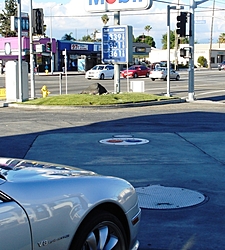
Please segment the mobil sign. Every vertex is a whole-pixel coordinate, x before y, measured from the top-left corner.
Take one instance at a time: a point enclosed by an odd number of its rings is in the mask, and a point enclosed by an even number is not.
[[[151,8],[153,0],[85,0],[85,10],[89,12],[102,12],[113,11],[138,10],[142,10]]]

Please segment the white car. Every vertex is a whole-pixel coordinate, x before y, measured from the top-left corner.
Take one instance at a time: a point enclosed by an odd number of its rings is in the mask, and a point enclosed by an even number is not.
[[[114,66],[110,64],[106,64],[108,65],[97,65],[95,66],[91,69],[86,72],[85,77],[87,79],[98,79],[102,80],[107,79],[113,79],[114,77]]]
[[[133,186],[125,180],[114,177],[101,176],[93,172],[67,166],[41,162],[18,159],[0,158],[0,239],[1,249],[8,250],[36,250],[40,249],[47,250],[88,250],[92,249],[125,250],[137,250],[139,244],[137,237],[141,215],[141,211],[138,205],[138,198],[135,190]]]
[[[159,67],[155,69],[150,72],[150,76],[149,77],[153,80],[151,81],[155,81],[155,79],[163,79],[165,82],[167,79],[167,68],[165,67]],[[180,81],[180,75],[175,70],[171,69],[170,70],[170,79],[173,79],[178,81],[179,79]]]

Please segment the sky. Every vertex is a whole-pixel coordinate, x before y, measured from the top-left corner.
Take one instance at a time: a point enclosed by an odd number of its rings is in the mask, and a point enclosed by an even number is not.
[[[34,8],[43,8],[44,14],[44,22],[47,26],[46,35],[50,37],[50,30],[52,30],[52,38],[61,39],[66,34],[72,33],[73,37],[78,40],[87,35],[91,35],[94,31],[96,29],[101,32],[103,25],[101,18],[104,13],[90,13],[85,11],[84,2],[89,0],[57,0],[53,1],[35,0],[21,0],[21,8],[22,12],[29,13],[29,6],[31,2]],[[137,11],[120,11],[120,25],[133,25],[133,33],[135,37],[143,34],[152,36],[156,43],[156,48],[161,49],[162,45],[161,41],[163,35],[167,33],[167,6],[176,6],[179,4],[184,6],[184,11],[189,11],[189,7],[193,2],[197,3],[202,1],[188,0],[154,0],[151,8],[147,10]],[[217,43],[220,33],[225,33],[225,0],[208,0],[208,1],[197,5],[195,9],[195,40],[199,43],[209,43],[212,35],[212,42]],[[171,30],[175,30],[176,26],[178,11],[170,9],[170,26]],[[113,12],[107,12],[109,19],[108,25],[114,25],[114,21]],[[149,24],[152,28],[148,34],[145,30],[145,26]],[[0,0],[0,10],[4,9],[4,1]],[[214,10],[214,18],[213,15],[213,8]]]

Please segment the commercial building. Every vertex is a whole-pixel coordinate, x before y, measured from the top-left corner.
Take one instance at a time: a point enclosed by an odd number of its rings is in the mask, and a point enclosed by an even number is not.
[[[217,68],[218,63],[222,62],[225,58],[225,44],[219,43],[215,43],[217,44],[212,44],[210,47],[210,44],[195,44],[194,59],[194,64],[196,67],[200,67],[198,63],[198,59],[201,55],[202,56],[207,59],[207,65],[205,65],[206,67]],[[154,48],[152,48],[148,58],[151,63],[153,63],[161,61],[166,61],[167,59],[167,50],[163,50]],[[181,57],[180,54],[180,50],[178,50],[177,53],[178,59],[178,63],[180,64],[184,64],[184,65],[188,64],[189,59],[188,56],[192,56],[187,52],[187,57],[185,58]],[[174,49],[170,49],[170,56],[171,62],[175,62],[175,56],[176,52]],[[180,48],[186,48],[188,52],[188,49],[189,45],[187,44],[182,44],[181,43]]]

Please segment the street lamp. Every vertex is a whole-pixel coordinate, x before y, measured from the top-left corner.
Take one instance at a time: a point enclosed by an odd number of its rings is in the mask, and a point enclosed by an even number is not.
[[[53,8],[59,5],[59,6],[63,5],[62,3],[60,4],[54,5],[54,6],[50,8],[50,37],[51,49],[50,53],[51,61],[51,74],[53,74],[54,68],[54,61],[52,49],[53,48],[52,43],[52,12]]]

